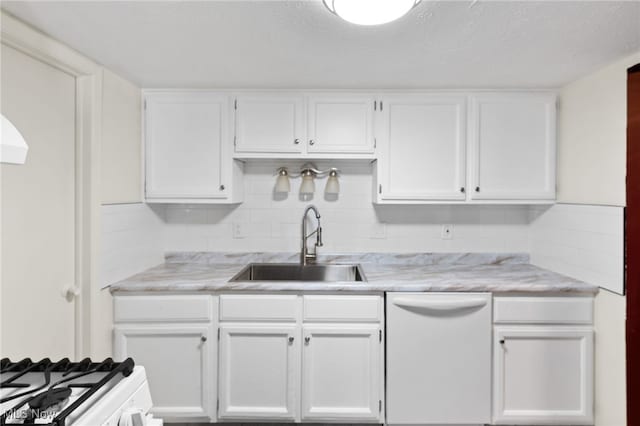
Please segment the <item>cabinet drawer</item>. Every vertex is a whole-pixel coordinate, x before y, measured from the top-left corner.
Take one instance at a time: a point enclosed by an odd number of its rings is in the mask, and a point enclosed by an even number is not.
[[[589,297],[495,297],[494,302],[494,323],[529,323],[562,324],[591,324],[593,320],[593,298]]]
[[[380,308],[381,298],[378,296],[337,296],[312,295],[303,297],[303,315],[304,321],[335,322],[376,322],[380,321]]]
[[[114,298],[114,322],[210,322],[213,318],[213,308],[214,297],[210,296],[188,295],[177,295],[167,296],[160,295],[156,296],[122,296]]]
[[[294,295],[220,295],[220,320],[225,321],[253,321],[257,320],[266,321],[298,321],[299,303],[298,296]]]

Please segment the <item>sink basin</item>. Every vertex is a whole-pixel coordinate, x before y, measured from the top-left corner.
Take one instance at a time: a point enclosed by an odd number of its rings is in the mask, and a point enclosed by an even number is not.
[[[299,264],[264,264],[254,263],[248,265],[232,278],[229,282],[258,281],[305,281],[328,282],[365,282],[366,279],[360,265],[332,264],[312,264],[303,266]]]

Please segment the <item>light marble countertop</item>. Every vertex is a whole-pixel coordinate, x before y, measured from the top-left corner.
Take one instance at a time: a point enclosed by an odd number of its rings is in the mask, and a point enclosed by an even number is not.
[[[528,254],[372,254],[344,254],[319,256],[318,263],[360,263],[368,282],[311,282],[277,281],[228,282],[231,278],[249,263],[297,263],[298,254],[287,253],[168,253],[165,263],[111,285],[109,290],[113,293],[128,292],[181,292],[278,291],[369,292],[434,292],[438,291],[468,292],[569,293],[596,294],[599,287],[529,264]]]

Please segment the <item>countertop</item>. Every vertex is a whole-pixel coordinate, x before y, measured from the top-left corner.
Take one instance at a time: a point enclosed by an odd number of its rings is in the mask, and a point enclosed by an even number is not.
[[[230,279],[249,263],[294,263],[298,261],[297,255],[292,253],[168,253],[164,264],[152,268],[109,286],[111,293],[130,292],[180,292],[279,291],[365,292],[474,292],[563,293],[597,294],[598,287],[530,264],[528,254],[477,254],[473,253],[451,254],[432,254],[428,253],[410,254],[344,254],[319,256],[318,263],[360,263],[368,282],[321,282],[259,281],[229,283]]]

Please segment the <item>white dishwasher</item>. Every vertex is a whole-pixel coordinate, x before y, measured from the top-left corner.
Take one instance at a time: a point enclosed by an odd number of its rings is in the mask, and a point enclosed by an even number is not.
[[[492,322],[491,293],[388,293],[386,303],[387,333],[387,424],[485,424],[491,422],[491,356]]]

